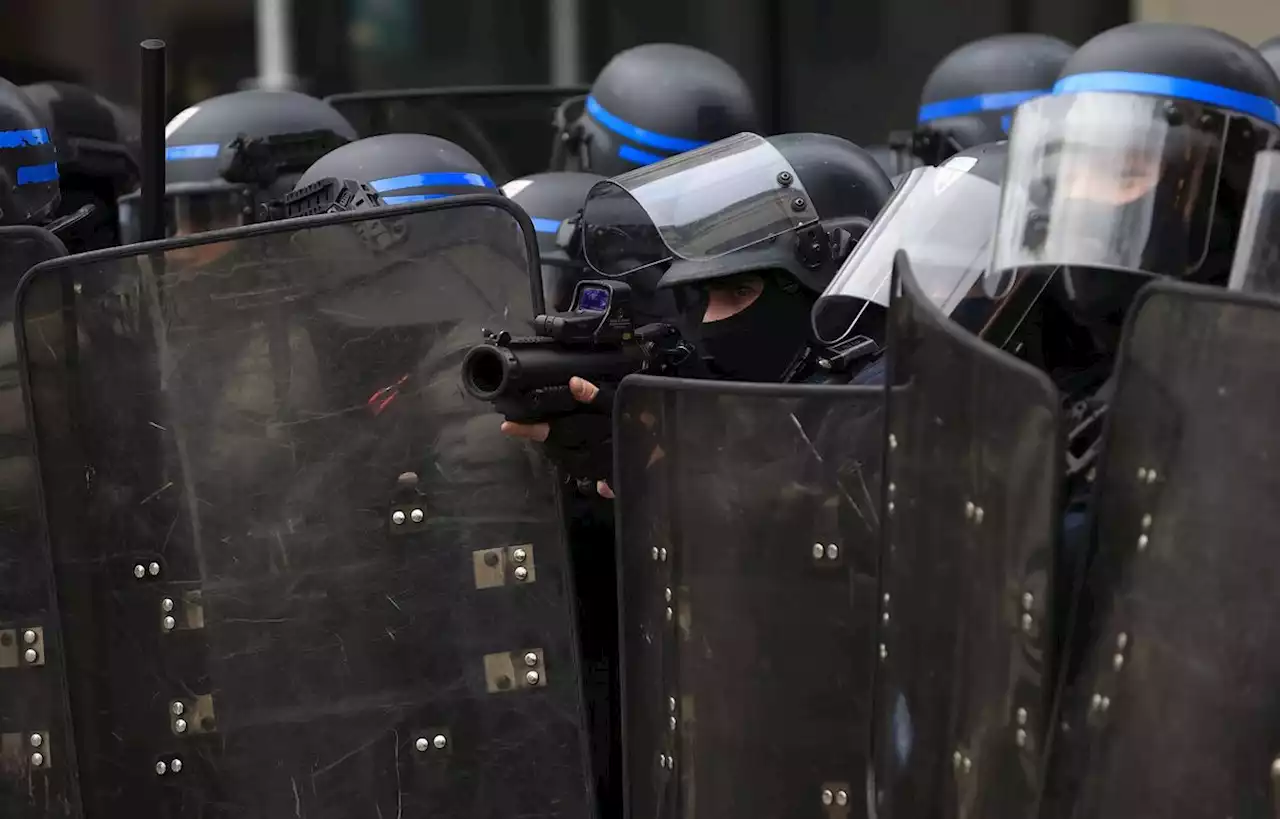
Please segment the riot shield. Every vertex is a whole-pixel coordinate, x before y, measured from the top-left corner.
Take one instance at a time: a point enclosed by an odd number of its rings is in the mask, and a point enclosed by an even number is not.
[[[938,312],[911,272],[905,252],[896,257],[889,324],[888,447],[886,457],[885,534],[877,693],[876,782],[879,816],[896,818],[1024,816],[1037,790],[1051,694],[1052,591],[1060,477],[1063,467],[1057,391],[1043,373],[979,340]]]
[[[394,133],[423,133],[449,139],[472,153],[501,186],[511,179],[547,171],[554,134],[553,122],[558,108],[569,99],[587,94],[587,87],[519,86],[498,86],[361,92],[334,95],[327,98],[353,125],[362,137]]]
[[[49,232],[35,226],[0,227],[0,291],[4,296],[4,309],[0,316],[0,815],[17,819],[39,819],[57,814],[78,802],[70,729],[51,566],[42,533],[35,465],[26,419],[13,325],[12,296],[22,276],[34,265],[66,254],[62,242]]]
[[[878,527],[877,510],[882,457],[883,393],[878,387],[742,384],[634,376],[623,381],[615,411],[615,472],[620,580],[624,754],[626,815],[633,818],[714,816],[863,816],[865,773],[869,756]]]
[[[350,819],[358,816],[589,817],[592,811],[566,550],[552,472],[533,449],[499,434],[500,417],[461,390],[458,367],[483,327],[511,326],[533,315],[537,282],[533,238],[506,199],[481,196],[272,223],[75,257],[33,269],[18,294],[20,337],[56,573],[85,818],[199,817]]]
[[[1280,471],[1277,467],[1280,362],[1274,353],[1280,340],[1280,300],[1161,282],[1141,291],[1132,308],[1119,356],[1095,496],[1095,547],[1070,645],[1073,675],[1064,688],[1059,729],[1050,748],[1049,787],[1043,816],[1131,817],[1136,816],[1273,816],[1280,804],[1280,739],[1275,731],[1280,710],[1280,618],[1277,613],[1280,564],[1275,557],[1275,533],[1280,526]]]

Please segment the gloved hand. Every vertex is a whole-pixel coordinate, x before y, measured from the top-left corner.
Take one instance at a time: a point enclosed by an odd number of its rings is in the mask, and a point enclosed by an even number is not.
[[[615,497],[607,482],[611,473],[613,461],[612,434],[612,414],[615,389],[610,386],[601,387],[575,376],[569,383],[570,391],[576,401],[583,405],[582,411],[547,422],[531,424],[521,424],[508,421],[502,424],[501,431],[507,435],[544,443],[549,456],[573,478],[595,480],[598,494],[608,498]]]

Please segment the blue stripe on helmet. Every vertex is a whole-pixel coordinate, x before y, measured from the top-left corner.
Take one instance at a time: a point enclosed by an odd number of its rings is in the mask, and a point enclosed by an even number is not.
[[[688,139],[660,134],[649,131],[627,122],[606,110],[593,96],[587,96],[586,109],[589,114],[608,129],[630,141],[648,147],[673,153],[680,153],[693,150],[705,146],[708,142]]]
[[[377,192],[391,191],[422,187],[468,187],[497,188],[496,184],[489,177],[474,173],[443,172],[437,173],[412,174],[375,180],[368,184]]]
[[[629,162],[642,166],[653,164],[664,160],[666,157],[647,152],[626,144],[623,144],[618,147],[617,155],[621,158]]]
[[[561,220],[533,217],[532,222],[536,232],[543,233],[558,233],[561,224]]]
[[[22,185],[48,183],[60,179],[57,163],[49,163],[40,165],[28,166],[22,166],[17,169],[17,185]]]
[[[933,120],[970,115],[986,112],[1006,110],[1017,106],[1027,101],[1050,93],[1050,89],[1035,89],[993,93],[929,103],[921,106],[918,115],[918,124],[924,124]]]
[[[46,144],[50,142],[50,138],[47,129],[32,129],[0,131],[0,148],[18,148]]]
[[[1085,92],[1111,92],[1132,93],[1175,98],[1204,104],[1248,115],[1272,124],[1280,124],[1280,107],[1273,100],[1209,83],[1173,76],[1117,71],[1106,71],[1068,76],[1058,81],[1052,90],[1055,96]]]
[[[165,151],[165,161],[179,161],[216,158],[219,154],[221,145],[217,144],[193,144],[189,145],[168,146]]]
[[[406,204],[427,201],[442,198],[447,198],[453,194],[441,194],[417,194],[388,196],[382,197],[382,202],[387,205],[393,205]]]

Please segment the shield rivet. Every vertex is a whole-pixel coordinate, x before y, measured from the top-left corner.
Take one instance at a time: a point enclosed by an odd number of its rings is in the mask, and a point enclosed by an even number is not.
[[[883,602],[886,607],[890,604],[891,596],[888,592],[883,595]]]
[[[174,723],[174,728],[175,732],[180,734],[186,732],[188,725],[185,719],[178,718]]]
[[[982,524],[984,517],[984,511],[982,507],[975,507],[974,519],[976,524]]]
[[[38,659],[38,653],[33,649],[27,649],[24,653],[24,660],[28,663],[35,663]]]
[[[896,449],[898,445],[896,435],[890,433],[889,440],[890,449]]]
[[[1118,672],[1121,670],[1124,664],[1124,655],[1118,653],[1113,656],[1113,669]]]
[[[826,557],[831,560],[836,560],[839,555],[839,548],[837,544],[829,544],[826,548]]]
[[[172,631],[176,626],[176,620],[171,616],[165,616],[162,621],[162,627],[164,631]]]
[[[890,622],[890,614],[888,611],[884,611],[882,615],[882,620],[883,624],[888,625]]]
[[[660,560],[664,562],[667,560],[667,549],[664,547],[660,549]]]
[[[1022,606],[1025,611],[1030,611],[1034,603],[1034,597],[1030,592],[1022,594]]]
[[[665,602],[671,602],[673,598],[673,593],[671,588],[667,587],[664,591]]]
[[[1022,630],[1026,633],[1030,633],[1033,627],[1034,623],[1032,616],[1029,614],[1022,614],[1021,623]]]
[[[1021,728],[1016,731],[1015,738],[1016,745],[1019,747],[1025,747],[1027,739],[1027,732]]]
[[[669,712],[674,713],[677,705],[675,697],[668,697],[668,706]]]
[[[1103,697],[1099,694],[1095,693],[1091,699],[1091,708],[1096,711],[1101,709],[1102,701]]]
[[[883,642],[879,646],[879,655],[881,660],[887,659],[888,653],[887,647]]]
[[[512,553],[512,558],[515,563],[524,563],[527,558],[527,551],[522,548],[515,548]]]
[[[776,177],[778,184],[784,187],[788,187],[793,183],[794,179],[793,175],[787,171],[781,171]]]
[[[160,565],[156,562],[151,562],[148,566],[148,574],[154,577],[159,575],[161,569]]]
[[[38,636],[34,630],[25,630],[23,634],[23,640],[26,645],[34,645]]]
[[[955,751],[953,754],[953,765],[956,769],[960,768],[963,762],[963,754],[959,751]]]
[[[1109,697],[1103,696],[1101,699],[1101,710],[1105,712],[1109,709],[1110,701]]]
[[[538,661],[538,655],[534,652],[527,652],[523,658],[525,664],[529,667],[533,667],[537,665]]]
[[[180,701],[172,701],[170,709],[171,713],[175,716],[182,716],[185,712],[185,705]]]
[[[672,607],[667,607],[665,611],[666,620],[669,622],[673,620],[674,613]]]
[[[1149,539],[1147,535],[1143,534],[1138,537],[1137,543],[1137,547],[1138,551],[1145,551],[1149,544]]]
[[[1141,525],[1143,530],[1149,530],[1153,522],[1152,515],[1148,514],[1144,514],[1141,521]]]
[[[1140,483],[1146,481],[1147,475],[1147,471],[1145,467],[1140,467],[1137,471],[1137,478]]]
[[[891,481],[888,485],[888,491],[891,496],[896,493],[896,484]]]
[[[674,756],[670,754],[667,758],[667,768],[670,770],[674,770]]]
[[[162,611],[166,613],[173,611],[175,605],[174,601],[170,598],[163,598],[161,605]]]
[[[659,551],[658,547],[652,547],[651,554],[652,554],[652,558],[655,562],[659,560]]]
[[[894,513],[896,506],[895,502],[893,500],[889,500],[887,506],[887,510],[890,515]]]
[[[848,793],[844,790],[839,790],[836,794],[836,804],[839,806],[845,806],[848,802]]]
[[[970,772],[972,767],[972,760],[966,756],[963,761],[963,770],[966,774]]]
[[[424,518],[424,512],[420,509],[413,509],[410,514],[410,520],[415,523],[421,523]]]
[[[1019,725],[1026,725],[1028,714],[1026,709],[1019,707],[1016,712],[1016,720]]]
[[[176,758],[171,761],[169,766],[171,771],[174,773],[178,773],[182,770],[183,766],[181,759]]]
[[[1271,773],[1272,777],[1276,778],[1280,778],[1280,758],[1276,758],[1273,762],[1271,766]]]
[[[32,733],[29,738],[29,742],[32,747],[39,748],[43,743],[43,738],[41,734],[37,733]]]
[[[515,577],[518,581],[525,581],[528,577],[528,569],[522,566],[516,568],[513,573]]]
[[[406,516],[404,512],[400,510],[395,510],[391,516],[393,524],[398,525],[404,524],[406,520]]]
[[[168,771],[168,765],[163,761],[158,761],[155,765],[155,771],[157,775],[165,775]]]
[[[812,552],[814,559],[822,559],[825,552],[823,545],[819,543],[813,543]]]
[[[975,513],[976,507],[974,503],[970,502],[965,503],[964,511],[966,519],[973,519]]]
[[[824,789],[821,794],[822,803],[828,806],[832,805],[834,801],[834,793],[828,789]]]
[[[526,673],[525,677],[527,684],[532,685],[530,686],[538,685],[541,680],[539,672],[535,670],[531,670]]]
[[[447,747],[447,738],[442,734],[438,734],[433,737],[432,744],[435,749],[441,750]]]
[[[659,768],[666,768],[666,754],[659,754]]]
[[[141,579],[145,577],[146,573],[146,568],[141,564],[136,564],[133,571],[135,578]]]
[[[800,212],[805,210],[807,206],[807,201],[801,197],[796,197],[792,202],[792,209],[795,211]]]
[[[1127,647],[1128,637],[1126,633],[1120,633],[1117,637],[1117,649],[1123,650]]]
[[[671,716],[668,721],[670,730],[676,730],[677,724],[677,720],[675,716]]]
[[[1153,468],[1148,471],[1146,480],[1148,484],[1152,484],[1157,481],[1158,475],[1157,471]]]
[[[425,737],[418,737],[415,742],[415,749],[419,752],[425,752],[429,749],[430,745],[428,741]]]

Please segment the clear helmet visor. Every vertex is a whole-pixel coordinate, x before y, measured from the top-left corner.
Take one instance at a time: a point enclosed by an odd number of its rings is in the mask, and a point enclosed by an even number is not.
[[[206,186],[194,187],[170,185],[166,190],[165,200],[166,238],[185,236],[245,225],[251,220],[253,201],[250,195],[242,189],[225,186]],[[142,228],[141,194],[135,192],[119,198],[118,205],[122,244],[141,242]]]
[[[1242,219],[1237,246],[1229,282],[1230,289],[1272,295],[1280,295],[1280,151],[1266,151],[1257,155]]]
[[[585,259],[602,276],[621,276],[677,258],[700,261],[716,258],[816,222],[820,219],[797,174],[780,152],[762,136],[744,133],[598,183],[590,191],[582,216]]]
[[[949,315],[979,282],[989,258],[1000,204],[1000,184],[970,171],[979,161],[972,156],[955,156],[939,167],[921,167],[910,172],[821,296],[813,310],[813,331],[823,344],[836,344],[859,333],[858,325],[869,306],[888,308],[894,257],[898,250],[908,251],[915,276],[934,304]]]
[[[1012,285],[1020,270],[1074,266],[1178,277],[1192,276],[1206,259],[1228,135],[1234,117],[1215,108],[1184,100],[1131,93],[1087,92],[1037,98],[1019,107],[1009,145],[1009,158],[987,290],[996,296]]]

